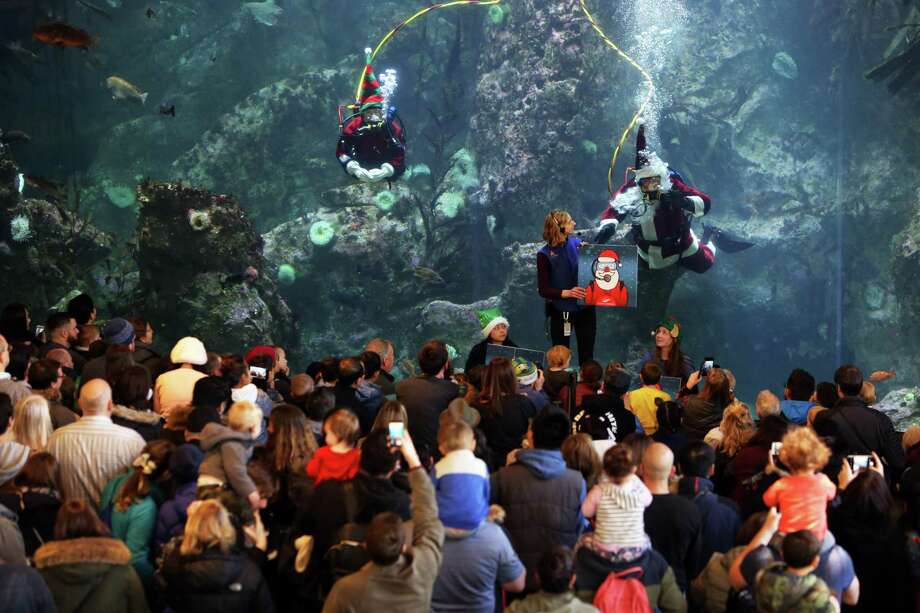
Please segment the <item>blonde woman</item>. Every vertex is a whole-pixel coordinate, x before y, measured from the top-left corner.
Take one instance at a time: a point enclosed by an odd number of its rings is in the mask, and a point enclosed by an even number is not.
[[[32,453],[43,451],[47,444],[48,439],[53,429],[48,401],[42,396],[33,394],[19,400],[14,409],[13,425],[11,429],[13,440],[31,449]]]
[[[583,243],[574,234],[576,223],[568,212],[561,210],[552,210],[544,219],[543,237],[547,244],[537,253],[537,270],[539,294],[546,302],[546,316],[550,318],[550,330],[553,345],[569,346],[572,333],[577,337],[579,364],[592,359],[596,332],[596,307],[579,304],[577,300],[585,298],[585,289],[578,286],[578,252]]]
[[[272,612],[275,608],[267,584],[258,568],[239,547],[237,534],[227,511],[219,501],[212,499],[193,503],[190,507],[181,545],[176,546],[174,541],[167,545],[162,566],[158,573],[159,582],[168,604],[176,613],[203,613],[207,612],[240,613],[251,611]],[[246,529],[247,535],[254,540],[256,546],[264,551],[267,546],[264,530],[256,512],[256,527],[251,531]]]

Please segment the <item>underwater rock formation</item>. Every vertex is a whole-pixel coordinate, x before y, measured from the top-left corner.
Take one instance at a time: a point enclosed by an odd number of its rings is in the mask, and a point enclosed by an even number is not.
[[[316,122],[330,121],[342,91],[348,91],[350,73],[330,69],[276,82],[253,93],[218,120],[217,125],[201,135],[197,143],[172,164],[172,177],[209,189],[217,189],[235,195],[262,232],[300,213],[314,209],[322,193],[340,183],[344,176],[334,156],[334,143],[328,138],[316,138],[314,131]]]
[[[262,239],[256,232],[248,216],[233,198],[177,183],[154,182],[147,180],[138,187],[138,201],[141,205],[137,236],[138,243],[137,260],[140,271],[140,283],[147,295],[141,312],[151,320],[162,325],[165,335],[171,339],[190,334],[200,337],[207,347],[221,350],[275,342],[283,342],[291,337],[292,315],[284,300],[280,297],[262,254]]]
[[[5,302],[19,301],[29,305],[35,313],[41,313],[56,304],[64,293],[75,286],[93,286],[91,270],[109,254],[112,244],[111,237],[97,229],[65,202],[50,202],[42,199],[22,198],[17,185],[19,167],[10,157],[0,158],[0,274],[4,287],[3,297]]]
[[[487,42],[481,54],[471,137],[483,180],[484,199],[499,220],[501,240],[530,240],[540,232],[533,227],[541,223],[542,214],[555,204],[597,201],[599,210],[603,203],[603,163],[585,164],[582,141],[598,138],[596,123],[600,110],[602,70],[607,58],[599,56],[599,40],[584,19],[577,0],[566,0],[550,3],[537,0],[520,0],[506,17],[502,27],[488,30]]]

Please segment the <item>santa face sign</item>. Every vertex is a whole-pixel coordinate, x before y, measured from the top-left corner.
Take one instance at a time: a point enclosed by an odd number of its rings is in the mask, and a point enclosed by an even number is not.
[[[585,288],[584,304],[589,305],[615,307],[636,307],[636,285],[638,262],[638,256],[635,246],[585,245],[579,255],[579,285]]]

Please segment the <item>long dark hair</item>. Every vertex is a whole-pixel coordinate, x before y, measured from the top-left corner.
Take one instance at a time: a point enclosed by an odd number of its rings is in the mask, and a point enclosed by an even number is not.
[[[507,395],[516,394],[518,390],[517,382],[510,359],[502,357],[498,357],[493,359],[484,372],[482,383],[482,388],[479,398],[479,405],[488,407],[491,416],[500,417],[503,411],[502,404],[502,397]]]
[[[143,366],[135,364],[129,367],[121,373],[113,387],[113,399],[115,403],[138,410],[150,410],[150,405],[147,395],[151,388],[151,381],[149,371]]]
[[[843,491],[840,508],[851,513],[865,525],[889,524],[892,520],[893,498],[884,478],[873,470],[864,470],[857,475],[847,486]]]
[[[717,407],[723,409],[733,402],[734,396],[729,377],[723,369],[713,368],[707,376],[705,385],[702,391],[699,395],[700,399],[708,401]]]
[[[659,366],[664,376],[683,378],[684,374],[683,370],[684,368],[685,357],[680,347],[680,338],[673,338],[673,342],[667,362],[665,362],[661,356],[661,348],[656,345],[652,354],[651,362]]]
[[[34,338],[29,327],[29,315],[27,307],[23,304],[19,303],[10,303],[5,306],[0,314],[0,332],[9,344],[25,342],[32,342]]]

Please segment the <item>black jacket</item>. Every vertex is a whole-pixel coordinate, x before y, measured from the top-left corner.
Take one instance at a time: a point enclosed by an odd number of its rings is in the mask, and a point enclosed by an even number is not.
[[[23,492],[13,491],[0,492],[0,503],[17,514],[18,518],[18,525],[23,538],[26,555],[31,558],[37,549],[46,542],[53,540],[54,527],[58,511],[61,505],[61,500],[54,491],[43,488],[34,488]]]
[[[417,449],[421,450],[426,449],[430,455],[436,454],[440,412],[444,411],[450,402],[458,396],[459,388],[454,382],[426,375],[401,380],[396,387],[397,398],[405,407],[407,412],[409,432]]]
[[[477,365],[485,365],[487,347],[490,343],[489,339],[486,338],[473,346],[470,351],[464,369],[465,372],[467,372]],[[511,347],[518,347],[509,337],[501,345]]]
[[[841,446],[845,446],[848,454],[868,454],[874,450],[886,463],[886,476],[896,480],[905,467],[906,459],[899,437],[889,417],[883,413],[869,407],[857,397],[845,397],[840,399],[832,409],[820,413],[818,419],[823,421],[828,419],[833,422],[840,438]]]
[[[529,422],[537,413],[535,406],[524,394],[509,394],[501,397],[501,416],[493,415],[488,405],[478,404],[474,407],[480,412],[481,417],[479,427],[485,435],[489,449],[492,454],[490,461],[490,469],[495,470],[505,465],[507,453],[522,446],[522,439],[526,434],[529,426]]]
[[[157,580],[169,606],[177,613],[247,613],[251,611],[273,612],[275,608],[268,586],[259,569],[245,554],[236,549],[224,554],[217,548],[211,548],[199,555],[181,557],[176,538],[168,547],[163,564],[157,576]]]
[[[698,396],[694,395],[688,397],[684,412],[681,429],[686,433],[688,441],[703,441],[707,433],[713,428],[719,427],[721,422],[724,409]]]
[[[637,430],[637,420],[635,415],[626,409],[622,398],[608,393],[584,397],[581,409],[572,422],[576,432],[583,432],[591,436],[593,440],[611,440],[619,443],[628,435]]]

